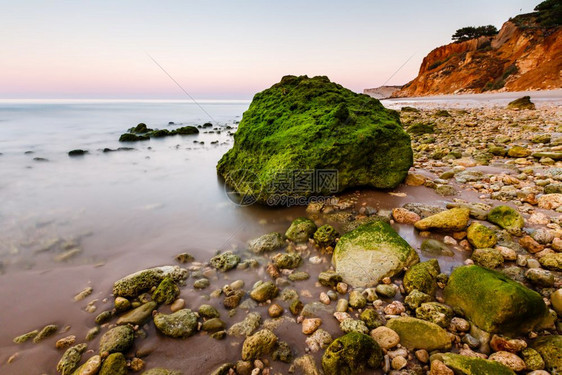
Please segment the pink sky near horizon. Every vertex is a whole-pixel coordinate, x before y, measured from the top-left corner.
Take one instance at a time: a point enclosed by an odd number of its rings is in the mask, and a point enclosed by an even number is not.
[[[146,1],[48,2],[34,0],[0,5],[0,19],[5,31],[0,34],[3,56],[0,60],[0,98],[158,98],[181,99],[184,95],[146,54],[150,53],[193,97],[221,99],[248,99],[288,74],[327,75],[330,79],[356,91],[381,85],[409,58],[414,56],[388,84],[404,84],[415,77],[422,59],[431,49],[449,42],[454,29],[468,25],[494,24],[498,26],[521,10],[530,11],[538,1],[526,0],[498,0],[492,5],[485,1],[431,0],[424,5],[412,0],[404,0],[401,5],[379,1],[351,1],[343,8],[337,1],[284,2],[242,0],[236,3],[221,1],[170,1],[159,4]],[[484,3],[488,12],[481,12]]]

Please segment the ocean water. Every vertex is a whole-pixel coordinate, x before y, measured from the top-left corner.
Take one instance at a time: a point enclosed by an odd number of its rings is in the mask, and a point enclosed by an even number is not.
[[[227,126],[234,129],[250,102],[201,102],[208,115],[195,104],[182,102],[74,101],[0,101],[0,374],[56,374],[55,367],[62,353],[53,347],[57,339],[72,334],[81,342],[90,328],[95,327],[94,318],[99,312],[112,308],[111,290],[113,282],[128,274],[149,267],[176,263],[173,256],[187,251],[204,263],[217,252],[231,250],[243,253],[248,240],[273,231],[284,232],[292,220],[305,214],[305,207],[279,208],[238,205],[229,198],[215,168],[218,160],[234,143]],[[218,342],[205,335],[197,335],[186,340],[172,340],[161,336],[149,325],[146,340],[135,340],[136,348],[149,348],[154,353],[146,358],[148,368],[161,366],[183,370],[197,368],[199,373],[208,373],[222,363],[239,359],[240,341],[231,337]],[[443,199],[428,189],[401,186],[395,190],[399,197],[376,191],[361,192],[364,203],[377,209],[390,209],[408,202],[435,203]],[[119,135],[140,122],[160,129],[213,122],[213,129],[201,129],[198,135],[169,137],[128,144],[118,142]],[[208,292],[238,278],[246,281],[246,290],[258,280],[270,279],[261,267],[254,270],[237,270],[212,278]],[[12,338],[48,324],[56,324],[69,329],[40,344],[13,344]],[[189,308],[195,309],[208,302],[203,293],[193,290],[191,277],[181,295]],[[303,334],[281,327],[279,332],[299,354],[305,351]],[[399,226],[395,228],[413,247],[422,242],[411,225]],[[244,311],[232,316],[216,302],[228,327],[243,319]],[[330,257],[324,255],[320,265],[307,265],[303,269],[315,274],[330,267]],[[75,302],[72,297],[87,287],[93,287],[94,293],[84,301]],[[463,254],[442,262],[443,269],[462,262]],[[316,291],[315,279],[299,283],[300,288]],[[83,156],[69,158],[68,150],[83,149],[89,152]],[[134,148],[127,151],[102,152],[105,148],[116,149],[124,146]],[[336,322],[328,318],[324,328],[336,330]],[[275,362],[276,370],[286,373],[287,365]],[[90,302],[98,309],[93,314],[85,309]],[[305,303],[317,300],[317,296],[301,297]],[[96,350],[99,336],[88,347]],[[267,307],[257,309],[266,319]],[[16,354],[13,364],[5,363]]]

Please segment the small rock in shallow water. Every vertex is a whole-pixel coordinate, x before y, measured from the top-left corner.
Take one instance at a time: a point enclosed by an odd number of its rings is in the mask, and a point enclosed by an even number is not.
[[[38,343],[47,338],[55,334],[58,330],[58,326],[54,325],[46,325],[33,339],[33,343]]]
[[[370,334],[373,339],[378,343],[380,347],[387,350],[392,348],[396,346],[400,343],[400,337],[396,332],[391,329],[387,327],[382,326],[373,330]]]
[[[118,326],[109,330],[101,337],[99,345],[100,347],[100,353],[104,353],[125,352],[132,346],[134,339],[134,332],[131,327],[126,325],[127,326]]]
[[[248,360],[257,359],[262,357],[272,352],[273,349],[278,340],[277,336],[273,332],[268,329],[263,329],[255,333],[251,336],[247,337],[243,344],[242,351],[242,360]]]
[[[211,258],[210,263],[213,267],[220,271],[225,272],[230,270],[236,267],[236,266],[241,260],[239,256],[229,251]]]
[[[166,314],[158,313],[154,315],[154,323],[157,329],[162,333],[167,336],[175,338],[186,338],[196,333],[197,327],[197,315],[188,309],[183,309],[171,314]]]
[[[71,375],[78,366],[81,360],[82,353],[86,350],[87,346],[86,344],[79,344],[66,350],[57,365],[57,371],[61,373],[61,375]]]

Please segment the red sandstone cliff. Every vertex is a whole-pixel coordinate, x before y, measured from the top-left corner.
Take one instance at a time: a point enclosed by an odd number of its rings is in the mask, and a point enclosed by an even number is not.
[[[462,93],[479,93],[487,91],[513,91],[540,90],[562,88],[562,27],[546,29],[508,21],[503,26],[495,37],[483,37],[440,47],[430,52],[423,60],[418,76],[399,90],[393,93],[392,97],[404,97]]]

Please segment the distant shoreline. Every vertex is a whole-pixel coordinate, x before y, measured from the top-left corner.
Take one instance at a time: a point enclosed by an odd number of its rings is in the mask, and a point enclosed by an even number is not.
[[[538,105],[562,105],[562,88],[553,90],[524,91],[510,92],[501,92],[470,94],[449,94],[415,97],[393,98],[379,99],[384,105],[391,108],[409,105],[412,106],[418,105],[423,106],[437,106],[445,104],[449,107],[477,107],[504,106],[510,101],[528,95]]]

